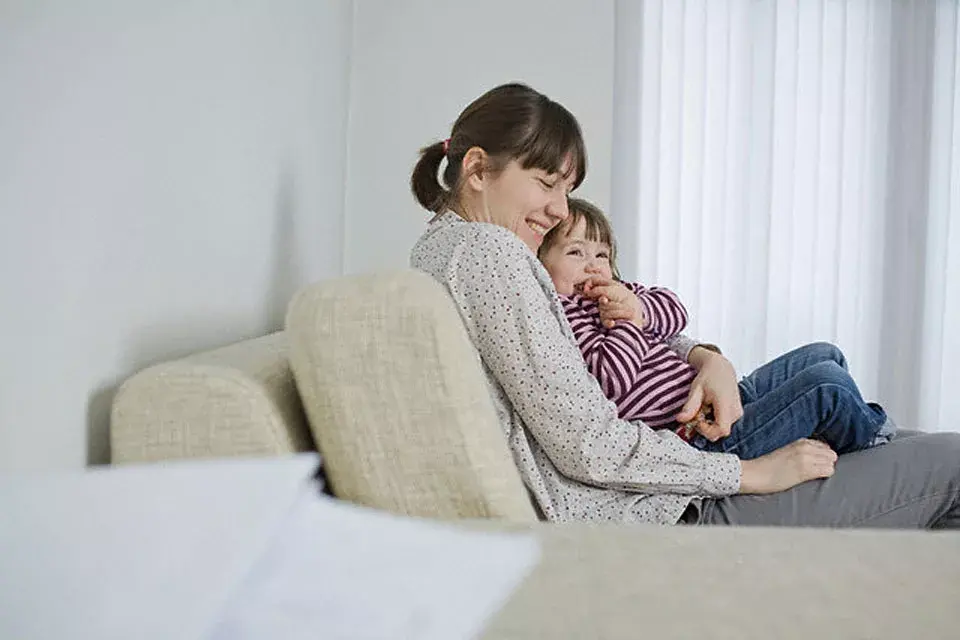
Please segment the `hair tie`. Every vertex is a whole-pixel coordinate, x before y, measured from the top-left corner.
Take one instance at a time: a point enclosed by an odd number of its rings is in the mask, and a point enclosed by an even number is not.
[[[442,141],[443,151],[444,155],[447,155],[449,151],[450,143],[451,140],[452,139],[448,138]]]

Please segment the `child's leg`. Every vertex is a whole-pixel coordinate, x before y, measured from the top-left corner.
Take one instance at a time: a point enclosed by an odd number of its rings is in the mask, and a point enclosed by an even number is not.
[[[819,342],[802,346],[783,355],[758,368],[754,372],[743,378],[741,384],[742,394],[746,395],[749,402],[765,395],[808,367],[824,362],[835,362],[842,370],[847,370],[847,363],[843,354],[839,348],[832,344],[823,342]]]
[[[838,347],[830,343],[818,342],[803,346],[775,359],[769,363],[760,367],[741,381],[741,396],[745,405],[768,393],[810,366],[822,363],[834,363],[846,373],[848,366],[844,355]],[[880,428],[871,444],[880,444],[888,442],[897,431],[896,425],[888,418]],[[853,379],[844,381],[849,386],[861,403],[864,402]],[[879,405],[868,403],[876,411],[883,411]]]
[[[734,425],[731,436],[715,443],[696,442],[707,450],[734,453],[745,460],[766,454],[802,437],[817,437],[824,440],[839,453],[846,453],[870,446],[888,419],[881,407],[864,402],[855,383],[845,369],[837,361],[827,360],[806,367],[760,397],[747,401],[752,390],[741,381],[741,396],[744,400],[744,416]]]

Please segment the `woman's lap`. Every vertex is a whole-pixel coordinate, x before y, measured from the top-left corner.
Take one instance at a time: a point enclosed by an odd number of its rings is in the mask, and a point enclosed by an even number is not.
[[[736,525],[915,528],[960,528],[960,433],[921,434],[906,432],[888,444],[842,456],[838,460],[835,474],[831,478],[808,482],[781,493],[761,496],[739,495],[718,499],[706,499],[702,502],[699,524]]]

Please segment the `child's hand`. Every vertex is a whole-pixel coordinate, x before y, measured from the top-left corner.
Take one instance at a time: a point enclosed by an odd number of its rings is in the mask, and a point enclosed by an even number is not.
[[[617,321],[628,321],[643,329],[647,321],[643,306],[635,294],[620,282],[598,276],[593,276],[583,283],[583,295],[588,298],[596,300],[598,304],[602,324],[608,328],[612,328]]]

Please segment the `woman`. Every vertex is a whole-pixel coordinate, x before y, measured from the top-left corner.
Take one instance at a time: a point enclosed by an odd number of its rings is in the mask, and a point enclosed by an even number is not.
[[[690,447],[670,431],[655,432],[642,423],[623,422],[585,367],[550,278],[535,255],[545,233],[567,217],[567,195],[583,181],[587,158],[579,126],[568,110],[525,85],[511,84],[493,89],[469,105],[455,122],[450,138],[424,148],[410,181],[418,202],[437,215],[412,251],[411,264],[445,284],[481,357],[493,401],[522,476],[544,517],[558,522],[569,520],[721,524],[923,527],[960,527],[960,434],[904,436],[885,446],[840,457],[822,443],[803,439],[755,460],[742,461],[730,454],[702,452]],[[716,416],[712,438],[725,436],[742,413],[734,370],[722,355],[681,335],[668,346],[699,370],[679,419],[691,418],[704,403],[712,404]],[[437,177],[444,160],[442,183]]]

